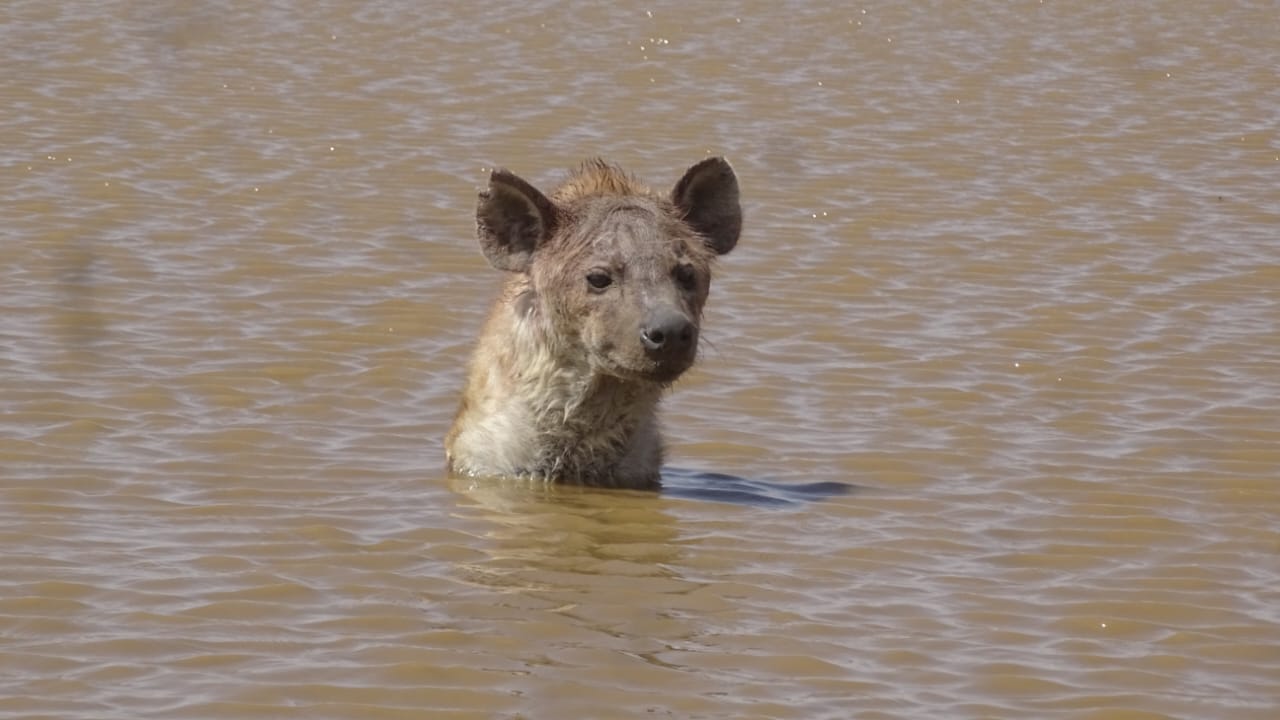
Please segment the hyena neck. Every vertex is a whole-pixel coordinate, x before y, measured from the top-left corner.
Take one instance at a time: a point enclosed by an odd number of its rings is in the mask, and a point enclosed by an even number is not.
[[[628,473],[627,464],[642,460],[636,453],[658,462],[662,453],[657,428],[657,409],[665,387],[658,383],[624,379],[605,374],[583,359],[579,350],[564,347],[533,310],[515,317],[516,331],[508,348],[508,376],[513,385],[512,398],[523,404],[536,439],[536,460],[526,472],[572,482],[609,485],[609,478]]]
[[[517,328],[509,352],[509,371],[516,390],[514,394],[527,402],[528,408],[542,429],[572,428],[585,434],[593,434],[635,425],[655,414],[664,389],[662,384],[640,380],[623,379],[603,372],[584,358],[580,350],[566,345],[559,336],[544,325],[544,320],[533,311],[515,318]]]

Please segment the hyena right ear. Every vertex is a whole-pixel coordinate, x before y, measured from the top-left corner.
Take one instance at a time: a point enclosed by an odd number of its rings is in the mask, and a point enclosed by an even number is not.
[[[527,272],[536,248],[554,233],[557,220],[556,208],[553,203],[529,183],[505,170],[497,169],[491,175],[487,189],[480,193],[476,212],[477,234],[483,254],[496,269],[515,272]]]
[[[735,173],[727,161],[720,157],[714,157],[703,160],[690,168],[672,190],[672,201],[684,214],[685,221],[705,238],[707,246],[721,256],[731,251],[737,245],[742,225],[742,212],[739,200],[739,189]]]

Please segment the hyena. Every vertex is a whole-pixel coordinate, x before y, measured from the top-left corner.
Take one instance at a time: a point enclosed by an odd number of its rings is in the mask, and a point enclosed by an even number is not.
[[[657,488],[663,452],[656,411],[664,391],[695,362],[703,307],[708,296],[713,259],[735,248],[742,223],[737,178],[723,158],[709,158],[689,168],[667,196],[655,193],[619,168],[598,159],[587,161],[548,197],[508,170],[494,170],[476,208],[477,233],[482,252],[492,266],[507,273],[502,289],[488,316],[470,364],[466,386],[445,446],[450,470],[460,475],[510,477],[606,487]]]

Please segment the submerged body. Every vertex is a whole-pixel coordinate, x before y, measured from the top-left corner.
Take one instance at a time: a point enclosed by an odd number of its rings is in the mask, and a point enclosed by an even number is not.
[[[617,168],[599,161],[587,162],[549,198],[510,172],[495,171],[477,207],[477,231],[483,252],[493,266],[509,273],[481,333],[455,421],[445,441],[450,470],[463,475],[515,477],[610,487],[646,488],[657,486],[663,451],[656,412],[664,390],[695,362],[702,310],[709,290],[712,260],[735,246],[742,225],[736,178],[725,160],[713,158],[692,166],[667,197],[656,195]]]

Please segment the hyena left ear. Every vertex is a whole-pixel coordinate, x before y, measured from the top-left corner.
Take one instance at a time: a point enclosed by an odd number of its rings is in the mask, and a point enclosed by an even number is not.
[[[488,188],[480,193],[476,212],[477,234],[483,254],[496,269],[514,272],[527,272],[536,249],[555,232],[557,220],[556,206],[537,189],[519,177],[505,170],[497,169],[491,175]]]
[[[684,214],[684,219],[691,227],[705,238],[707,246],[719,254],[726,254],[734,248],[739,238],[742,221],[742,213],[739,201],[739,191],[736,175],[726,160],[721,157],[713,157],[702,161],[690,168],[672,190],[672,201]]]

